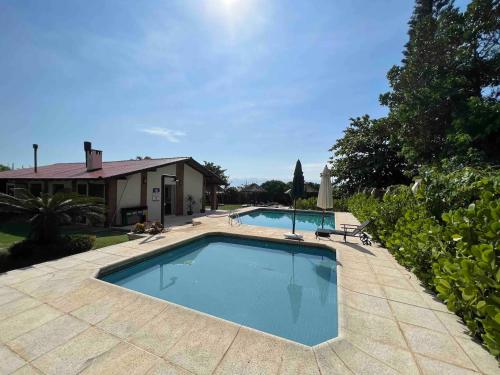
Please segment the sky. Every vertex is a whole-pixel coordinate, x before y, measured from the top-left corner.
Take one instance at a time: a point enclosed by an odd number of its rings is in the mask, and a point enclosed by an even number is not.
[[[0,164],[26,166],[33,165],[32,143],[39,144],[39,165],[61,162],[84,162],[83,141],[91,141],[94,148],[103,150],[104,161],[129,159],[138,156],[163,157],[190,156],[199,161],[211,161],[226,168],[233,185],[270,179],[292,180],[295,161],[301,159],[306,180],[316,181],[331,154],[328,150],[342,134],[350,119],[367,113],[374,117],[383,116],[388,111],[379,105],[378,95],[388,90],[386,73],[391,66],[400,62],[407,37],[407,23],[413,8],[413,0],[314,0],[310,1],[266,0],[78,1],[0,0]]]

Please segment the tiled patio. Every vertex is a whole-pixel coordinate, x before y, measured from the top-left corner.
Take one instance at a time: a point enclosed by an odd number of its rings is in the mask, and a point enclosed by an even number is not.
[[[354,240],[348,244],[324,240],[318,241],[336,250],[338,266],[340,337],[310,348],[106,283],[93,278],[99,268],[145,254],[186,239],[209,232],[225,232],[282,239],[283,229],[244,226],[229,226],[227,218],[218,214],[197,219],[202,225],[180,228],[146,240],[138,240],[77,255],[0,275],[0,374],[288,374],[449,374],[500,373],[497,361],[469,337],[459,319],[423,289],[413,275],[397,264],[387,250],[374,246],[363,246]],[[336,223],[354,223],[355,219],[348,213],[337,213]],[[304,237],[307,242],[318,242],[310,232]]]

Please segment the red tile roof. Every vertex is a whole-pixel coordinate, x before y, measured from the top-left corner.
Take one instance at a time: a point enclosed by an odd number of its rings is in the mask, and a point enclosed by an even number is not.
[[[0,179],[95,179],[108,178],[122,176],[175,163],[181,161],[186,161],[190,164],[195,164],[205,170],[200,172],[211,176],[210,172],[189,157],[177,157],[175,158],[147,159],[139,160],[131,160],[103,162],[103,169],[87,172],[85,163],[59,163],[46,166],[39,166],[36,174],[32,168],[19,169],[8,171],[0,172]]]

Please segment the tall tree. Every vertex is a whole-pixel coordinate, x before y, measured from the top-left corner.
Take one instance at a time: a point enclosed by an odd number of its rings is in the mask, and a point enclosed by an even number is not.
[[[498,104],[487,92],[498,84],[499,54],[498,42],[499,18],[497,0],[473,0],[464,14],[454,7],[452,0],[417,0],[409,26],[409,40],[405,47],[403,63],[390,69],[388,76],[391,91],[380,96],[381,103],[389,107],[389,118],[396,126],[394,136],[401,142],[402,152],[411,163],[422,164],[434,162],[463,152],[467,148],[474,147],[491,159],[496,157],[496,148],[491,146],[492,137],[498,137]]]
[[[330,160],[335,186],[346,196],[361,188],[379,188],[402,183],[410,181],[403,173],[408,167],[403,157],[399,155],[400,149],[391,138],[391,128],[387,119],[371,119],[368,115],[352,119],[342,138],[338,139],[334,146],[329,150],[335,153]]]
[[[214,164],[216,163],[204,161],[204,166],[210,171],[216,175],[222,180],[224,181],[225,185],[229,185],[229,177],[226,173],[226,169],[224,169],[219,165]]]
[[[305,187],[304,184],[304,177],[300,160],[297,160],[294,172],[294,176],[292,184],[291,195],[293,199],[294,203],[293,220],[293,225],[292,234],[295,234],[296,209],[296,200],[304,196]]]
[[[5,171],[11,170],[9,169],[11,168],[5,165],[0,164],[0,172]]]

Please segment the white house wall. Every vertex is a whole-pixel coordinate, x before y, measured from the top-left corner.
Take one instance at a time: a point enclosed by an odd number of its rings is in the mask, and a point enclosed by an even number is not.
[[[154,172],[147,172],[147,202],[148,210],[147,219],[150,221],[161,221],[161,200],[153,201],[153,188],[157,188],[161,190],[161,175],[164,174],[175,175],[176,171],[176,166],[174,164],[159,168]]]
[[[124,208],[136,207],[140,206],[141,186],[141,173],[136,173],[138,174],[129,175],[126,180],[117,180],[117,209],[116,222],[121,225],[121,209]]]
[[[184,166],[184,198],[183,202],[184,210],[184,215],[188,214],[187,213],[188,204],[186,199],[188,195],[192,195],[194,199],[195,203],[193,206],[193,212],[200,212],[201,204],[201,199],[203,195],[203,175],[199,172],[189,166],[186,163]]]

